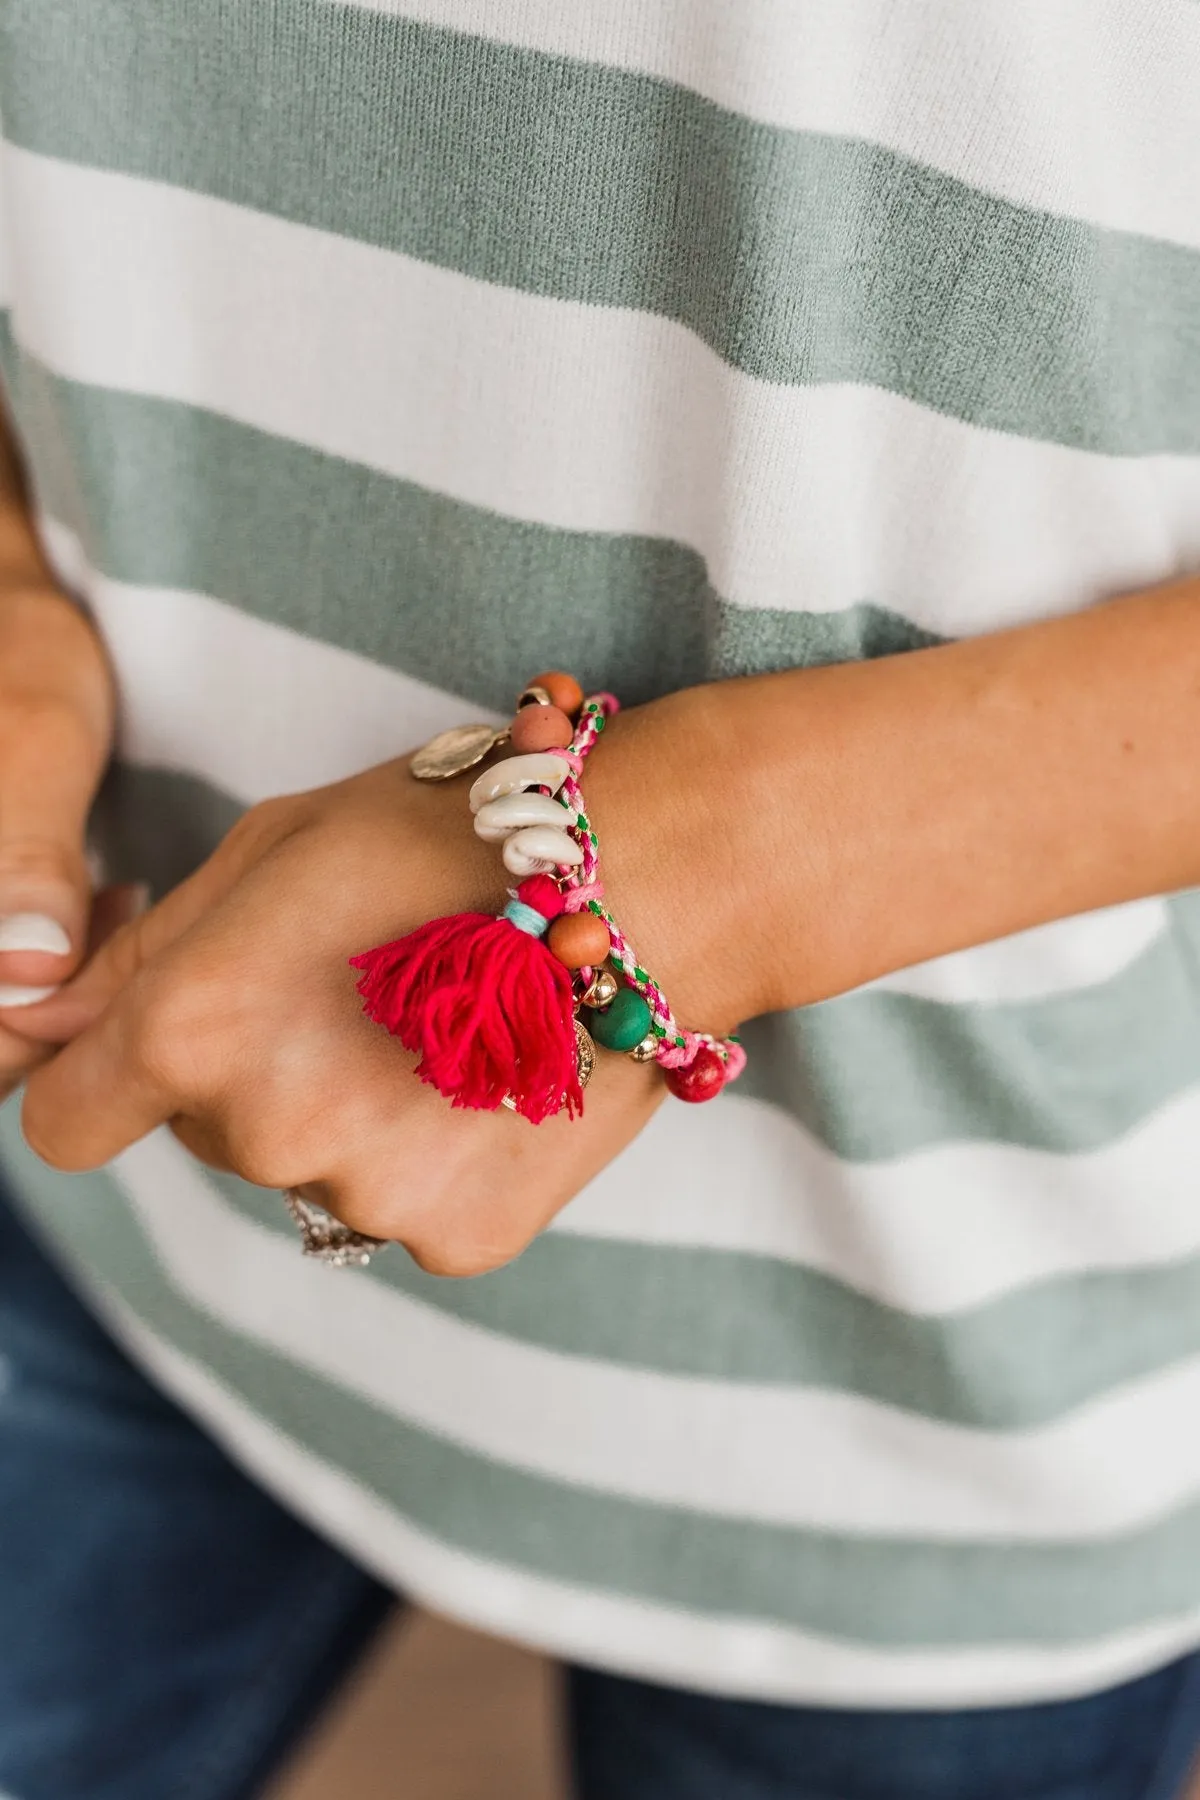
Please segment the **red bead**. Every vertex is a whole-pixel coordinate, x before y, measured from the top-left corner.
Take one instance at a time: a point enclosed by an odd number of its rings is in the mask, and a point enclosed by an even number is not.
[[[568,747],[572,741],[574,729],[568,716],[559,707],[535,704],[523,708],[515,715],[510,730],[512,749],[520,754],[533,753]]]
[[[720,1093],[726,1081],[726,1066],[722,1058],[711,1048],[705,1047],[700,1050],[692,1063],[685,1068],[669,1069],[664,1072],[667,1087],[675,1097],[685,1102],[695,1104],[710,1100]]]

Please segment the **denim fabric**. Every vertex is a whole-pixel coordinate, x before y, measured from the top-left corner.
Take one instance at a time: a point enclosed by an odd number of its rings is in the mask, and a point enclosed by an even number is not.
[[[589,1672],[572,1671],[569,1690],[578,1800],[1178,1800],[1200,1740],[1200,1659],[1193,1656],[1131,1684],[1074,1702],[954,1712],[899,1712],[792,1708],[708,1698]]]
[[[0,1800],[243,1800],[251,1795],[383,1618],[394,1599],[238,1473],[221,1451],[133,1368],[68,1290],[6,1208],[0,1205]]]
[[[377,1629],[395,1598],[239,1474],[216,1445],[128,1364],[0,1201],[0,1800],[249,1800]],[[714,1699],[575,1668],[568,1680],[578,1800],[1176,1800],[1200,1737],[1200,1658],[1193,1657],[1113,1691],[1066,1704],[952,1713],[902,1713],[797,1709]],[[404,1800],[404,1769],[396,1769],[396,1800]]]

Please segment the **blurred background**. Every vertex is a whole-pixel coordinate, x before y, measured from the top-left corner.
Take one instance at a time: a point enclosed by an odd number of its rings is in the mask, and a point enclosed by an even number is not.
[[[552,1665],[532,1654],[414,1611],[393,1623],[362,1670],[263,1800],[568,1800],[556,1719],[557,1677]]]
[[[569,1800],[557,1722],[557,1676],[553,1665],[530,1653],[415,1611],[393,1623],[362,1670],[314,1732],[264,1800]],[[1199,1777],[1186,1800],[1200,1800]]]

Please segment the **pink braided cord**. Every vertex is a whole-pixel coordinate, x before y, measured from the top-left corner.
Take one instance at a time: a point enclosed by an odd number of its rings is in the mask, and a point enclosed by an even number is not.
[[[678,1024],[659,985],[639,963],[634,950],[603,902],[603,885],[599,878],[599,846],[585,808],[580,781],[586,759],[596,744],[608,719],[619,711],[619,701],[611,694],[603,691],[585,700],[569,751],[556,752],[571,768],[559,791],[559,799],[572,817],[566,829],[583,851],[583,862],[564,876],[565,909],[568,913],[589,910],[605,921],[610,935],[612,960],[619,966],[628,984],[641,994],[649,1006],[654,1033],[661,1038],[655,1059],[661,1067],[669,1069],[689,1067],[701,1049],[711,1048],[725,1061],[728,1080],[735,1080],[745,1068],[746,1055],[737,1039],[718,1039],[706,1033],[686,1031]]]

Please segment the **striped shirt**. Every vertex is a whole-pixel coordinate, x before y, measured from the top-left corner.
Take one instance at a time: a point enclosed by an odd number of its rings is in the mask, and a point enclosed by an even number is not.
[[[1200,566],[1200,5],[1171,0],[205,0],[0,0],[2,366],[56,568],[95,612],[121,681],[120,751],[97,820],[113,876],[178,880],[250,802],[345,776],[467,716],[501,716],[533,667],[563,665],[636,701],[697,680],[892,652],[1065,612]],[[272,1490],[387,1579],[451,1613],[574,1657],[703,1688],[789,1700],[941,1706],[1069,1694],[1128,1676],[1200,1641],[1200,905],[1185,894],[1066,921],[903,972],[820,1007],[753,1023],[747,1079],[714,1108],[669,1107],[512,1267],[471,1283],[433,1280],[397,1253],[341,1278],[303,1262],[278,1197],[204,1170],[159,1134],[97,1176],[63,1178],[37,1164],[4,1114],[5,1162],[24,1204],[133,1352]]]

